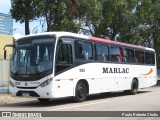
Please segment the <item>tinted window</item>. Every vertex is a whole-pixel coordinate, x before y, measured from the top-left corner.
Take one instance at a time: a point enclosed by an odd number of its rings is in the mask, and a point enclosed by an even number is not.
[[[72,49],[72,45],[70,41],[72,41],[72,38],[63,38],[59,39],[57,47],[56,56],[56,70],[55,72],[56,74],[63,71],[68,69],[72,66],[73,62]]]
[[[69,44],[61,44],[59,47],[58,51],[57,52],[57,56],[58,60],[57,58],[57,64],[72,64],[73,60],[72,62],[72,46]]]
[[[151,64],[155,65],[155,56],[154,52],[151,52],[151,57],[152,63]]]
[[[123,62],[126,63],[128,62],[128,54],[127,49],[124,48],[123,51]]]
[[[128,49],[124,48],[123,51],[123,61],[126,63],[134,63],[134,50],[132,49]]]
[[[145,52],[146,62],[146,64],[151,64],[152,60],[151,62],[151,53],[149,52]]]
[[[112,46],[110,48],[110,61],[113,62],[122,62],[122,49],[118,47]]]
[[[76,46],[75,44],[76,49],[75,47],[76,51],[76,59],[89,60],[93,60],[93,56],[92,43],[88,42],[80,41],[76,41]]]
[[[135,62],[139,64],[144,64],[144,52],[142,51],[136,50],[135,53]]]
[[[108,53],[109,55],[108,50],[108,46],[107,45],[97,44],[95,45],[96,49],[96,60],[99,61],[108,61],[108,56],[109,58]]]

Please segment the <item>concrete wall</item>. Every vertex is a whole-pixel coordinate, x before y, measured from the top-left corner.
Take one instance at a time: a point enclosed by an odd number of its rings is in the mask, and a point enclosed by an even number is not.
[[[9,59],[11,55],[12,53],[12,48],[8,48],[6,49],[7,51],[7,57],[8,59],[6,60],[4,60],[4,56],[3,58],[4,53],[3,49],[6,44],[13,44],[13,40],[12,36],[6,35],[0,35],[0,93],[8,93],[9,78],[10,74],[10,61]]]
[[[10,60],[6,60],[0,59],[0,93],[8,93],[9,80],[10,70]]]
[[[3,49],[6,44],[13,44],[13,37],[9,35],[4,35],[0,34],[0,56],[3,56],[4,53]],[[10,56],[12,53],[12,48],[8,48],[10,47],[6,48],[7,52],[8,53],[6,54]]]

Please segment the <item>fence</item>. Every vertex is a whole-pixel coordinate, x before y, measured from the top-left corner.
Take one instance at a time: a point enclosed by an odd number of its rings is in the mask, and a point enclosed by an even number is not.
[[[3,93],[4,94],[9,93],[9,80],[10,76],[9,78],[10,74],[10,60],[8,59],[6,60],[2,59],[2,56],[0,56],[0,93],[2,94]]]

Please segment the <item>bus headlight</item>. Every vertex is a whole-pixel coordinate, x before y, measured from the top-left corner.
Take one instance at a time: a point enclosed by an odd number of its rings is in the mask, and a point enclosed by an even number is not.
[[[15,87],[15,84],[11,81],[9,81],[9,85],[12,87]]]
[[[40,84],[41,87],[44,87],[50,84],[52,80],[52,78],[49,79]]]

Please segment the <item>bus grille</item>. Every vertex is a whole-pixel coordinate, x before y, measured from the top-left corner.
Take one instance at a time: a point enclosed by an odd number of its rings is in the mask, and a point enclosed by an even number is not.
[[[18,87],[16,88],[23,89],[36,89],[38,87]]]
[[[40,97],[36,92],[32,91],[18,91],[16,95],[17,96],[22,96],[22,93],[29,93],[30,96],[35,97]]]

